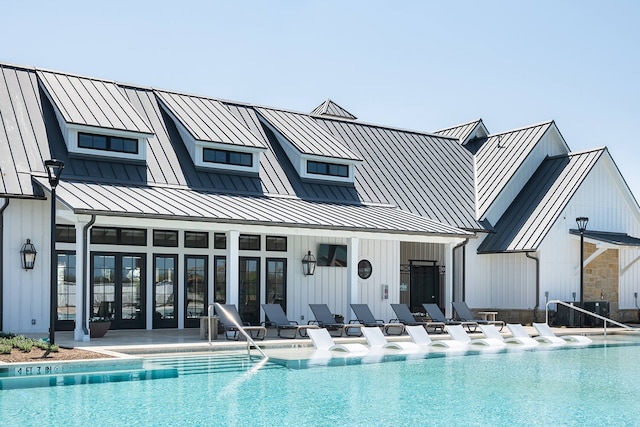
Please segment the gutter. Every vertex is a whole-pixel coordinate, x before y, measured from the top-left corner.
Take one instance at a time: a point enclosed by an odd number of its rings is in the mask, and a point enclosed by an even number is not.
[[[89,310],[88,301],[89,301],[88,294],[89,287],[88,284],[88,257],[89,253],[88,248],[88,230],[96,222],[96,216],[95,214],[91,216],[91,220],[83,227],[83,252],[84,250],[82,270],[83,277],[83,298],[82,307],[83,319],[81,319],[82,323],[82,328],[84,336],[89,336],[90,333],[87,327],[87,322]]]
[[[4,218],[3,216],[4,212],[8,207],[10,199],[5,197],[3,206],[0,209],[0,331],[4,330],[3,329],[3,305],[4,275],[4,271],[3,267],[4,263]]]
[[[534,322],[538,321],[539,302],[540,298],[540,281],[539,277],[540,265],[540,259],[529,254],[532,252],[525,252],[525,256],[535,261],[536,265],[536,303],[534,307],[533,313],[534,317]]]
[[[462,292],[462,301],[466,300],[465,299],[466,269],[466,252],[464,247],[469,243],[469,237],[461,243],[455,246],[452,250],[452,274],[455,274],[456,269],[455,268],[455,251],[459,248],[463,247],[462,260],[462,278],[461,282]],[[452,301],[457,301],[455,294],[455,283],[452,289]]]

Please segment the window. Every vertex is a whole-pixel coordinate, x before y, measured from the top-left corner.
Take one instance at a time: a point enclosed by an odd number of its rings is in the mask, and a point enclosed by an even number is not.
[[[223,233],[214,233],[214,248],[217,249],[226,249],[226,235]]]
[[[231,151],[207,148],[203,148],[203,162],[215,163],[239,166],[252,167],[253,165],[253,155],[249,153]]]
[[[286,265],[287,259],[271,258],[267,258],[266,263],[267,263],[266,270],[266,301],[270,304],[280,304],[286,312]]]
[[[85,133],[78,133],[78,147],[99,150],[134,154],[138,154],[138,141],[135,139],[93,134]]]
[[[153,246],[170,247],[178,247],[178,232],[175,230],[153,230]]]
[[[336,164],[321,162],[311,161],[307,161],[307,173],[312,174],[333,176],[340,177],[349,177],[349,169],[347,165]]]
[[[260,235],[239,235],[239,250],[260,250]]]
[[[214,301],[222,304],[226,303],[226,257],[222,256],[214,256],[215,267],[214,286],[215,290],[215,294]]]
[[[123,245],[146,246],[146,230],[140,229],[126,229],[102,227],[95,227],[91,229],[91,244],[108,244]]]
[[[209,246],[208,242],[208,238],[209,234],[206,232],[195,232],[185,231],[185,247],[192,248],[208,248]]]
[[[358,266],[358,276],[363,279],[367,279],[371,276],[372,272],[372,266],[369,260],[364,259],[359,261]]]
[[[66,225],[56,225],[56,242],[61,243],[76,243],[76,239],[75,228],[74,226]]]
[[[266,251],[287,251],[287,237],[271,236],[266,236]]]

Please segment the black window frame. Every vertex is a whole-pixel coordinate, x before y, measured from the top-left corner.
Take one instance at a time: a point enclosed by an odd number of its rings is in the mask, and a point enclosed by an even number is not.
[[[185,231],[184,236],[184,248],[198,248],[205,249],[209,248],[209,233],[207,232]],[[196,243],[201,241],[204,240],[204,243],[200,244]],[[193,238],[189,237],[192,236]]]
[[[266,251],[281,252],[287,252],[287,244],[288,244],[286,236],[271,236],[267,235],[265,240]],[[282,248],[275,242],[284,242],[284,247]]]
[[[239,250],[254,251],[261,251],[261,236],[252,234],[240,234],[239,239],[238,246]],[[250,242],[257,242],[257,245],[251,245]]]
[[[153,246],[162,247],[179,247],[178,234],[178,230],[165,230],[153,229]],[[172,238],[167,236],[174,236]]]
[[[66,225],[56,224],[56,231],[55,235],[56,243],[76,243],[76,235],[75,226],[71,225]]]
[[[139,246],[147,246],[147,229],[128,228],[106,227],[92,227],[91,231],[90,240],[90,244],[107,244],[116,245]],[[106,239],[102,241],[98,240],[96,234],[101,231],[106,232],[110,231],[115,233],[115,237],[111,239]],[[128,233],[141,235],[138,243],[133,239],[128,239],[127,235]]]
[[[253,165],[253,154],[244,152],[203,147],[202,161],[205,163],[221,164],[251,168]],[[235,156],[239,156],[237,161],[234,158]],[[208,155],[213,157],[207,160]],[[248,163],[245,161],[248,160]]]
[[[226,250],[227,246],[227,237],[225,233],[214,233],[214,249],[219,249]]]
[[[139,141],[138,139],[98,134],[83,132],[78,132],[78,148],[121,153],[139,155]],[[93,142],[95,138],[105,138],[105,147],[103,148],[99,147]],[[81,143],[83,137],[90,137],[92,141],[92,144],[85,144]],[[117,140],[121,140],[123,148],[119,149],[113,148]],[[133,143],[135,147],[135,151],[125,149],[127,143]]]
[[[349,166],[344,164],[340,164],[324,162],[320,162],[311,160],[307,160],[307,173],[315,175],[330,176],[344,178],[349,178]],[[335,172],[331,170],[333,168],[339,168]],[[324,171],[320,170],[320,168],[324,168]]]

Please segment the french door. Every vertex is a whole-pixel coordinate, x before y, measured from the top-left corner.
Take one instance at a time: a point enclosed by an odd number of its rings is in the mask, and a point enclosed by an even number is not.
[[[145,328],[146,313],[145,308],[145,258],[145,254],[109,253],[92,253],[91,260],[91,285],[92,317],[103,317],[111,319],[111,329],[126,329]]]
[[[185,255],[185,299],[184,322],[184,327],[199,327],[200,323],[200,317],[207,315],[207,291],[208,287],[207,266],[207,256]]]
[[[260,325],[260,258],[256,257],[239,257],[239,293],[238,310],[242,321],[249,322],[253,325]]]
[[[154,310],[153,321],[153,328],[177,328],[178,324],[177,319],[177,255],[154,255],[154,276],[153,299]]]

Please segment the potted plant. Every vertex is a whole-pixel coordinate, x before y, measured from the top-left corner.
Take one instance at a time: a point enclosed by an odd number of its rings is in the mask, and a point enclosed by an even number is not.
[[[344,317],[340,314],[334,314],[334,319],[336,322],[337,323],[344,323]]]
[[[106,317],[93,317],[89,319],[90,338],[100,338],[104,336],[110,328],[111,324],[111,320]]]

